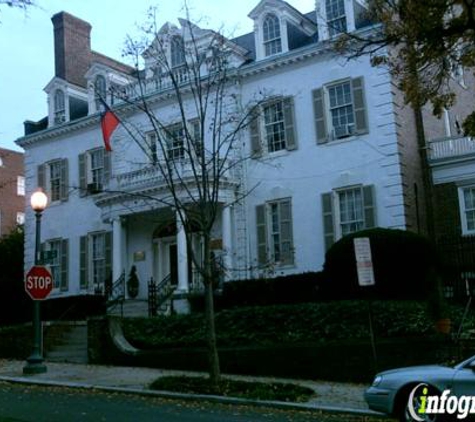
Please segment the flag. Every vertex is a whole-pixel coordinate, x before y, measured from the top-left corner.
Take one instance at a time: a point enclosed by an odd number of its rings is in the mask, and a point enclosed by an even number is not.
[[[110,143],[110,139],[115,129],[119,125],[120,121],[116,114],[109,108],[105,102],[103,102],[105,109],[101,117],[101,126],[103,137],[105,147],[106,151],[112,151],[111,145]]]

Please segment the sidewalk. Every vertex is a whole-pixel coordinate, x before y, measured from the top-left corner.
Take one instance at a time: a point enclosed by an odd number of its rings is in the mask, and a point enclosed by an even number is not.
[[[48,371],[43,374],[25,376],[22,372],[25,361],[5,360],[0,359],[0,381],[15,382],[43,385],[50,385],[81,388],[93,388],[112,391],[119,391],[136,394],[147,394],[165,397],[174,397],[189,400],[199,398],[203,400],[204,396],[164,392],[156,392],[148,389],[148,385],[158,377],[169,375],[185,375],[195,376],[203,374],[192,372],[143,368],[74,364],[46,362]],[[359,384],[338,383],[334,382],[293,380],[276,378],[239,376],[235,375],[228,378],[244,380],[292,382],[311,388],[315,391],[315,397],[305,404],[290,403],[264,402],[274,407],[295,408],[366,415],[379,415],[369,410],[363,399],[363,392],[366,386]],[[230,403],[259,404],[255,401],[213,396],[207,396],[211,400]]]

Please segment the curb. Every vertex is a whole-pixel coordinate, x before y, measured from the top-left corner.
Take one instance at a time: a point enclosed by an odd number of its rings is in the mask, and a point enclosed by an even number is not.
[[[47,380],[42,380],[20,377],[0,376],[0,381],[28,385],[32,385],[54,387],[60,387],[121,393],[152,397],[171,399],[178,399],[190,401],[198,401],[200,400],[215,403],[234,405],[249,405],[259,407],[265,407],[284,410],[317,411],[315,412],[338,414],[347,414],[357,416],[364,416],[384,418],[390,418],[385,414],[369,410],[348,408],[333,406],[313,405],[302,403],[293,403],[277,401],[261,400],[257,400],[211,395],[178,393],[174,392],[121,387],[103,386],[84,383],[67,382],[63,382]]]

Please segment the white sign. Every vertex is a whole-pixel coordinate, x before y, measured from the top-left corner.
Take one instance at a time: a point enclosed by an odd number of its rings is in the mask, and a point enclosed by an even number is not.
[[[371,286],[375,284],[375,280],[374,275],[372,259],[370,244],[370,238],[354,238],[354,246],[357,268],[358,280],[359,286]]]

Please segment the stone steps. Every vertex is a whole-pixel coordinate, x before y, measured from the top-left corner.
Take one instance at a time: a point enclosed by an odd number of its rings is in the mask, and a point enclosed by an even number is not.
[[[46,360],[56,362],[84,363],[88,363],[87,336],[87,327],[86,322],[80,322],[64,323],[64,322],[60,324],[63,329],[61,334],[52,339],[48,345],[45,355]]]

